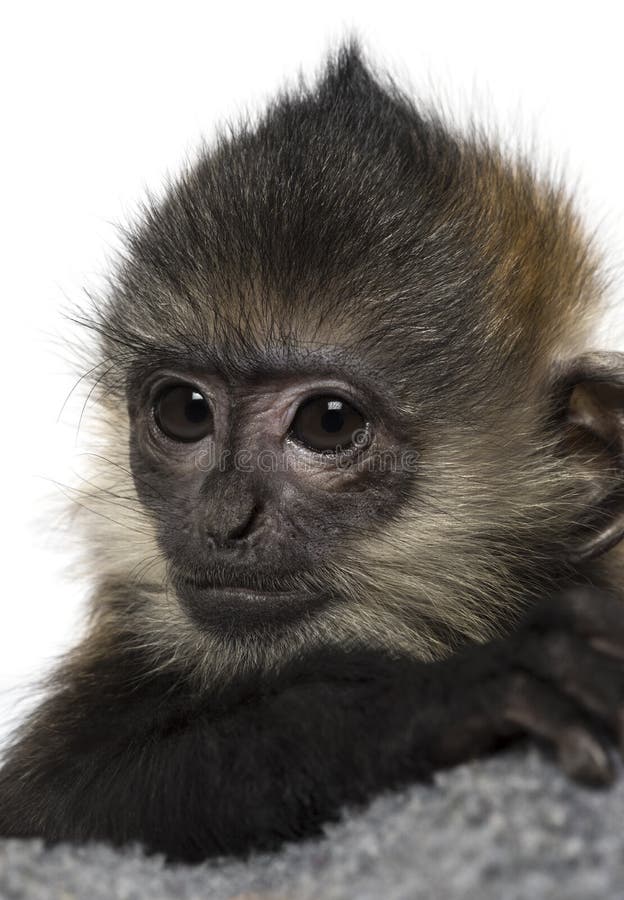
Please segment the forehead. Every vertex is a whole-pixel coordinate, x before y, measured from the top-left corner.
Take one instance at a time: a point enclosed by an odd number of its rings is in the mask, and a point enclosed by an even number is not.
[[[267,319],[264,325],[227,327],[222,320],[216,329],[211,319],[195,320],[195,327],[180,329],[181,319],[178,315],[175,338],[172,329],[164,329],[158,337],[149,334],[140,351],[133,354],[126,384],[134,390],[151,382],[153,375],[166,373],[200,381],[214,373],[236,395],[278,389],[303,380],[325,390],[329,384],[351,396],[356,405],[361,405],[401,433],[412,428],[412,423],[431,424],[441,418],[465,416],[474,405],[475,393],[463,366],[447,364],[450,348],[446,341],[436,343],[410,331],[402,321],[396,335],[373,331],[374,319],[360,332],[352,326],[347,332],[333,327],[332,318],[325,319],[327,326],[312,333],[292,320],[285,328],[282,320]]]
[[[370,396],[393,396],[401,382],[398,370],[388,366],[388,356],[372,357],[354,330],[349,335],[341,334],[337,328],[309,330],[303,324],[290,323],[287,329],[272,322],[265,325],[225,327],[223,323],[216,329],[195,321],[196,326],[175,335],[166,328],[157,340],[155,334],[146,335],[141,347],[130,358],[131,378],[140,380],[153,371],[166,370],[202,376],[214,375],[233,388],[283,384],[299,380],[340,383]]]

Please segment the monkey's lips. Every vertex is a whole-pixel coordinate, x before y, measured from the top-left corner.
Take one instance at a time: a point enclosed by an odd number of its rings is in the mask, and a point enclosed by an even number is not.
[[[283,625],[296,621],[320,605],[319,600],[302,590],[284,589],[258,585],[223,584],[183,577],[174,579],[176,592],[182,605],[200,626],[223,631],[260,628]]]

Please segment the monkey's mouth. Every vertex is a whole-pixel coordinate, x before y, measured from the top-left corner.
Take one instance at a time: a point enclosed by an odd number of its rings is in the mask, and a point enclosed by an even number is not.
[[[272,581],[263,584],[255,580],[241,583],[240,578],[234,583],[226,583],[222,578],[200,578],[179,575],[172,579],[179,600],[196,623],[212,630],[239,632],[243,629],[263,629],[288,624],[310,614],[323,604],[318,597],[313,597],[302,589],[296,589],[293,585],[279,584]]]

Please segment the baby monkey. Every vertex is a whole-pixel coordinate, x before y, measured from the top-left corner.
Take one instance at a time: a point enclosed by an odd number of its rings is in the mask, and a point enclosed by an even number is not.
[[[260,118],[223,135],[141,216],[104,299],[86,320],[98,343],[92,371],[104,448],[78,495],[95,587],[89,632],[57,670],[46,698],[15,737],[0,773],[0,834],[60,841],[138,842],[173,859],[196,861],[217,854],[243,854],[316,833],[345,807],[527,736],[538,738],[573,778],[600,785],[613,779],[612,750],[624,737],[624,608],[620,589],[624,524],[624,355],[586,352],[604,291],[600,262],[565,192],[477,134],[461,135],[372,71],[351,43],[329,59],[317,83],[282,93]]]

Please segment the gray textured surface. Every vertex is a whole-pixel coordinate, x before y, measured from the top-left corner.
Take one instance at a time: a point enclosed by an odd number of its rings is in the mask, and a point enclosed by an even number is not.
[[[161,898],[220,900],[227,898],[287,900],[421,900],[514,900],[624,898],[624,779],[608,792],[592,792],[573,787],[533,750],[468,765],[438,777],[435,787],[419,787],[377,799],[367,810],[347,816],[343,822],[328,829],[328,838],[289,846],[277,855],[257,857],[246,863],[221,862],[194,867],[166,867],[159,858],[146,858],[134,848],[119,854],[105,847],[43,849],[38,842],[0,842],[0,898],[39,900],[95,900]]]

